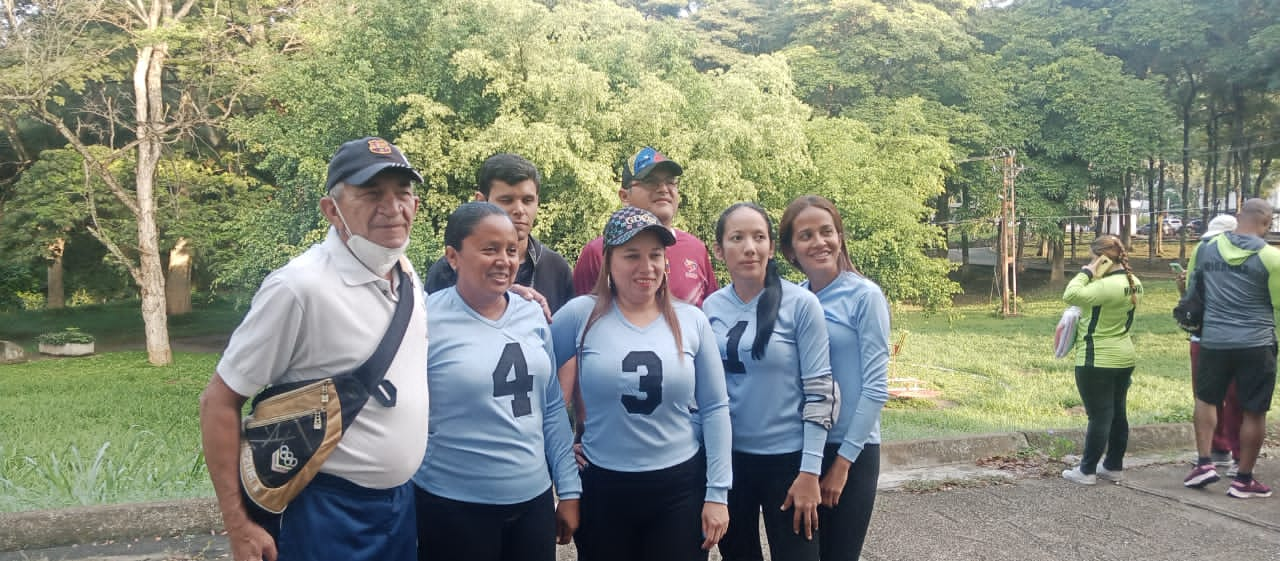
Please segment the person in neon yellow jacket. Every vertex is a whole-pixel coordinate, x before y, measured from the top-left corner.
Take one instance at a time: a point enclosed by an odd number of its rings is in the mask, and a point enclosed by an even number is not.
[[[1079,466],[1062,472],[1063,478],[1080,484],[1094,485],[1098,477],[1113,481],[1121,479],[1129,432],[1126,401],[1136,363],[1136,354],[1130,333],[1142,290],[1141,282],[1133,275],[1121,240],[1114,235],[1103,235],[1093,241],[1090,248],[1096,258],[1068,283],[1063,296],[1064,301],[1083,310],[1077,329],[1075,379],[1088,419],[1084,449]]]

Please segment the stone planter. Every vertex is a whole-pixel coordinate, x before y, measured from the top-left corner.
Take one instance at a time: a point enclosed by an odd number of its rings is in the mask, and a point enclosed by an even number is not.
[[[94,353],[94,343],[76,343],[56,344],[38,343],[38,351],[43,354],[57,356],[82,356],[89,355]]]
[[[0,341],[0,364],[24,362],[26,358],[25,350],[18,344],[8,341]]]

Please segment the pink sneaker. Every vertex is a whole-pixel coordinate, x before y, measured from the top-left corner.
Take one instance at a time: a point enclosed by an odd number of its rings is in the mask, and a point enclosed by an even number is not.
[[[1236,480],[1233,481],[1227,493],[1229,496],[1242,499],[1253,498],[1266,498],[1272,495],[1271,489],[1257,480],[1253,479],[1247,483]]]
[[[1184,480],[1184,486],[1192,488],[1202,488],[1207,485],[1214,482],[1219,481],[1220,478],[1213,464],[1198,465],[1188,474]]]

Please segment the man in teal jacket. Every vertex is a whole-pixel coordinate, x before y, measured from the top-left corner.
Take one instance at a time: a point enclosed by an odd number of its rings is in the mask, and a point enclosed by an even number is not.
[[[1225,233],[1200,246],[1188,272],[1188,286],[1194,288],[1199,281],[1204,303],[1204,315],[1197,377],[1195,388],[1196,400],[1194,418],[1198,456],[1198,464],[1184,480],[1184,486],[1198,488],[1220,480],[1209,455],[1216,418],[1216,405],[1222,402],[1229,385],[1234,379],[1243,414],[1240,436],[1241,451],[1238,472],[1227,494],[1237,498],[1259,498],[1271,496],[1271,489],[1254,478],[1253,471],[1265,433],[1265,418],[1275,389],[1277,344],[1274,311],[1280,307],[1280,250],[1268,245],[1263,238],[1271,228],[1273,207],[1263,199],[1249,199],[1241,206],[1236,231]]]

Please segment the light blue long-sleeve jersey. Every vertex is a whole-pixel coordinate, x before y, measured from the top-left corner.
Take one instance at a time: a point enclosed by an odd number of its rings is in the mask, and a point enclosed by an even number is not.
[[[708,297],[702,304],[714,331],[726,374],[735,451],[757,454],[781,454],[802,451],[801,471],[820,474],[824,444],[837,412],[839,398],[832,377],[827,329],[819,301],[812,293],[784,279],[781,283],[781,296],[777,318],[762,359],[754,360],[752,351],[757,329],[757,305],[763,292],[744,303],[731,284]]]
[[[707,462],[707,501],[725,503],[731,482],[731,438],[728,400],[720,358],[714,344],[714,335],[702,310],[684,303],[673,304],[682,335],[682,351],[677,353],[672,333],[663,315],[646,326],[637,326],[626,320],[615,304],[592,325],[580,347],[579,342],[596,299],[592,294],[573,299],[556,313],[551,324],[558,366],[578,355],[578,378],[586,415],[582,444],[584,453],[591,463],[614,471],[637,472],[664,469],[690,460],[705,443]],[[693,416],[702,415],[702,444],[695,435]]]
[[[451,287],[428,295],[428,386],[431,402],[428,444],[423,462],[412,481],[432,494],[459,501],[484,504],[514,504],[531,500],[549,489],[553,474],[557,495],[564,500],[581,496],[581,485],[572,450],[573,438],[559,382],[554,369],[550,329],[539,305],[509,292],[507,309],[498,320],[489,320],[475,311]]]
[[[829,433],[828,443],[840,443],[838,454],[850,461],[855,461],[866,444],[880,444],[880,413],[888,398],[887,377],[890,354],[889,350],[890,320],[887,301],[880,288],[870,280],[851,272],[843,272],[829,285],[816,293],[823,308],[831,343],[831,359],[834,376],[841,392],[842,404],[838,421]]]

